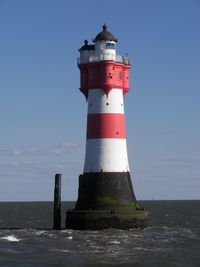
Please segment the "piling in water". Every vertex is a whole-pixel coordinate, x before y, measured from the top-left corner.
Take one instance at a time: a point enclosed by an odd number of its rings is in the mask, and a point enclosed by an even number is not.
[[[53,228],[56,230],[60,230],[61,228],[61,174],[56,174],[55,176],[55,180],[54,197],[54,219]]]

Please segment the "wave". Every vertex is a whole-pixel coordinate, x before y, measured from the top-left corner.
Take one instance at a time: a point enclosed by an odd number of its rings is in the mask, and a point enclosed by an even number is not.
[[[18,242],[22,239],[19,239],[12,235],[4,237],[2,237],[0,239],[2,240],[6,240],[12,242]]]

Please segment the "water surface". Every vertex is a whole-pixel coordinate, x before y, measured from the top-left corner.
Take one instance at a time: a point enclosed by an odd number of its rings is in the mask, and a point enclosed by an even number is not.
[[[161,266],[200,266],[200,201],[145,201],[141,204],[149,211],[150,217],[148,227],[142,230],[138,229],[125,230],[109,229],[97,231],[88,231],[66,230],[57,231],[52,230],[53,202],[22,202],[0,203],[0,267],[16,266],[33,267],[54,266]],[[62,206],[63,214],[63,227],[64,225],[64,214],[67,209],[73,207],[74,203],[64,202]]]

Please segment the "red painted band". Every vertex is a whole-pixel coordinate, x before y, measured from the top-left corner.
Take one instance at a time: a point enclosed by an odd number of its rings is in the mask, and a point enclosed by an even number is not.
[[[124,114],[114,113],[101,113],[99,114],[88,114],[87,129],[87,139],[104,138],[117,138],[124,139],[126,138],[125,125]]]

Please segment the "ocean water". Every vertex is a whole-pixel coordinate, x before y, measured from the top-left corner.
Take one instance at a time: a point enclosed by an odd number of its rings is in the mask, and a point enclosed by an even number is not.
[[[123,230],[111,229],[96,231],[58,230],[52,230],[53,202],[20,202],[0,203],[0,267],[21,266],[25,267],[64,266],[120,266],[129,267],[134,266],[138,267],[143,266],[176,266],[185,267],[200,266],[200,200],[194,201],[144,201],[140,203],[149,211],[149,220],[148,227],[142,230],[138,229]],[[72,208],[75,203],[69,202],[62,202],[62,209],[63,226],[64,226],[65,212],[68,208]]]

